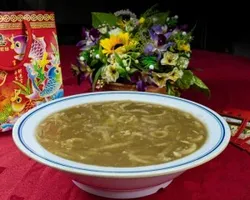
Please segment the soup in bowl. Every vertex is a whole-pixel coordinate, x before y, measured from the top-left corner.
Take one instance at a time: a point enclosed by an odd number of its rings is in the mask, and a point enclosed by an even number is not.
[[[135,198],[150,195],[169,185],[171,181],[185,171],[205,163],[217,156],[225,149],[229,142],[230,136],[230,130],[223,118],[207,107],[185,99],[152,93],[138,92],[99,92],[78,95],[62,98],[39,106],[29,111],[18,120],[13,129],[13,139],[20,150],[28,156],[37,161],[48,166],[63,171],[72,178],[74,183],[83,190],[96,195],[111,198]]]

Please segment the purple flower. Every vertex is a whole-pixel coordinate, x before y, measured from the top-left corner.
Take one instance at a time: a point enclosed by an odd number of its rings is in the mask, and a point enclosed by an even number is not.
[[[155,47],[154,48],[153,44],[149,44],[145,47],[144,52],[147,56],[148,55],[153,55],[153,54]]]
[[[82,74],[79,74],[77,78],[78,84],[78,85],[82,85],[80,84],[86,79],[86,75],[81,73]]]
[[[153,30],[149,30],[149,32],[151,40],[156,41],[158,40],[158,36]]]
[[[136,71],[138,72],[132,73],[134,74],[130,77],[131,83],[136,84],[136,87],[138,91],[145,91],[146,89],[146,82],[143,77],[143,76],[140,72]]]
[[[138,82],[137,80],[136,87],[138,91],[146,91],[146,88],[147,86],[145,82],[141,80],[139,80]]]
[[[76,46],[82,48],[79,50],[88,50],[98,42],[100,38],[100,32],[96,29],[93,28],[89,31],[87,31],[84,27],[82,30],[82,40],[78,42]]]
[[[98,30],[94,28],[92,28],[89,32],[89,36],[93,42],[94,41],[95,41],[99,39],[100,35],[100,34],[99,30]]]
[[[92,72],[81,72],[81,73],[77,75],[77,77],[78,85],[82,85],[80,84],[86,80],[88,80],[92,85],[93,80],[92,79]]]
[[[141,78],[142,77],[140,72],[138,71],[134,72],[136,73],[132,73],[134,74],[130,77],[131,83],[135,83],[139,81]]]
[[[169,39],[172,34],[172,32],[168,32],[164,34],[165,38],[168,39]]]
[[[166,39],[165,35],[161,34],[159,34],[158,37],[158,44],[157,42],[158,46],[162,46],[162,45],[166,44]]]
[[[152,43],[150,43],[145,46],[144,53],[147,55],[151,55],[155,53],[158,55],[158,60],[160,60],[163,52],[167,51],[167,49],[171,46],[175,44],[171,42],[168,42],[168,40],[172,34],[172,31],[166,32],[168,31],[168,27],[166,25],[164,26],[159,25],[155,25],[149,30],[149,34],[152,41]]]
[[[163,30],[161,25],[155,25],[151,28],[154,32],[154,33],[158,34],[162,34]]]
[[[158,46],[162,46],[162,45],[166,44],[168,38],[170,37],[171,33],[167,32],[168,29],[166,25],[164,26],[158,25],[154,25],[149,32],[151,39],[154,43],[154,44]]]
[[[81,35],[83,40],[85,40],[87,37],[87,31],[85,27],[84,28],[83,26]]]

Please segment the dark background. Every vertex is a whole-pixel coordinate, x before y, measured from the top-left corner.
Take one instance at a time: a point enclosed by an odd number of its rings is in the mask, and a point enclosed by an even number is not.
[[[138,15],[140,14],[148,8],[157,3],[159,4],[159,9],[163,11],[170,10],[175,16],[175,14],[179,15],[180,22],[187,24],[191,27],[197,24],[194,34],[195,38],[192,45],[192,48],[226,53],[248,57],[250,58],[250,21],[250,8],[247,2],[234,1],[230,2],[212,1],[180,1],[160,0],[156,1],[120,0],[64,0],[0,0],[0,10],[4,11],[11,10],[46,10],[55,12],[59,41],[61,45],[65,44],[74,45],[80,40],[81,30],[82,26],[91,26],[91,12],[114,12],[121,9],[129,9]]]

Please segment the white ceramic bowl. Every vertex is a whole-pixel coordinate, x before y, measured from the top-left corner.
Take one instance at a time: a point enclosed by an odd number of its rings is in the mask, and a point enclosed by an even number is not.
[[[224,150],[228,144],[230,139],[230,130],[225,120],[212,110],[206,107],[191,101],[180,98],[152,93],[140,92],[99,92],[97,93],[91,93],[83,94],[62,98],[39,106],[31,110],[22,116],[16,123],[13,130],[13,139],[18,148],[25,154],[31,158],[47,166],[55,168],[64,172],[68,175],[72,177],[74,183],[83,190],[96,195],[111,198],[118,198],[122,199],[131,198],[135,198],[149,195],[158,191],[159,189],[167,187],[171,181],[185,171],[205,163],[214,158]],[[37,141],[35,137],[35,131],[37,126],[44,118],[53,113],[63,109],[85,103],[109,101],[111,100],[130,100],[147,102],[170,106],[177,108],[190,113],[204,122],[208,129],[208,138],[203,146],[195,152],[185,157],[168,163],[144,167],[122,168],[102,167],[82,164],[59,157],[45,150]]]

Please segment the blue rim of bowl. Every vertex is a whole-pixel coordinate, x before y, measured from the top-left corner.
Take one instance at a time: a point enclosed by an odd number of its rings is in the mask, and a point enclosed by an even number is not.
[[[19,140],[26,149],[33,154],[41,159],[56,165],[63,167],[69,168],[73,170],[80,170],[84,172],[101,173],[113,174],[118,173],[126,174],[143,173],[153,172],[157,171],[161,171],[170,169],[187,165],[193,162],[200,160],[205,157],[214,152],[221,144],[224,141],[225,137],[225,128],[222,122],[215,114],[205,107],[197,103],[177,97],[170,96],[166,95],[152,93],[140,92],[99,92],[97,93],[90,93],[79,95],[70,96],[65,98],[59,99],[52,101],[48,104],[44,104],[42,105],[38,108],[31,112],[27,114],[23,120],[20,123],[17,130],[18,130],[18,138]],[[119,170],[111,171],[105,170],[89,169],[85,167],[75,167],[71,165],[62,164],[62,163],[51,160],[40,155],[35,152],[25,143],[22,132],[22,128],[27,120],[35,113],[44,108],[50,106],[59,102],[66,101],[73,99],[82,98],[89,96],[98,95],[98,96],[103,95],[107,95],[110,94],[126,94],[135,95],[154,96],[158,96],[166,98],[174,99],[180,101],[186,102],[186,103],[194,105],[204,110],[209,113],[212,117],[216,119],[216,120],[220,126],[221,130],[221,135],[219,140],[217,143],[211,150],[196,158],[183,163],[170,166],[166,167],[156,168],[152,169],[136,170],[136,166],[133,171],[127,170]],[[142,168],[147,168],[147,166],[143,167],[139,167]],[[100,168],[104,168],[106,167],[102,167]],[[118,169],[120,168],[115,168]]]

